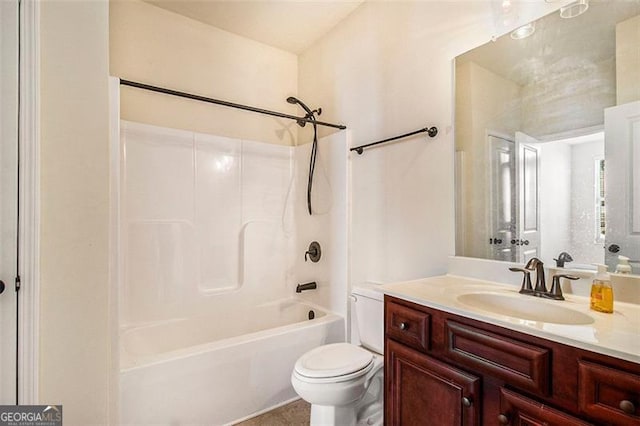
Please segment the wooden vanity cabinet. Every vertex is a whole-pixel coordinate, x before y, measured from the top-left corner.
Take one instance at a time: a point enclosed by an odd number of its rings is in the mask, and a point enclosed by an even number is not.
[[[572,426],[577,425],[640,425],[640,365],[572,347],[434,309],[385,295],[385,425],[522,425]]]

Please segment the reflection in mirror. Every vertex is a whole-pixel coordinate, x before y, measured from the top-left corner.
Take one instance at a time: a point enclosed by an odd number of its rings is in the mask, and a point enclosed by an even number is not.
[[[456,255],[524,263],[532,257],[539,257],[548,265],[561,264],[568,268],[590,268],[592,264],[606,262],[613,271],[619,254],[631,257],[635,274],[640,272],[640,47],[640,1],[592,1],[585,12],[569,19],[561,17],[559,11],[545,16],[526,28],[501,37],[456,58],[455,98],[456,154]]]

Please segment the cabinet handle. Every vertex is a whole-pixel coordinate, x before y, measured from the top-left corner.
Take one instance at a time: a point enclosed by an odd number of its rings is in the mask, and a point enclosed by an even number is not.
[[[627,400],[622,400],[619,404],[619,408],[624,412],[627,414],[631,415],[635,413],[635,406],[631,401]]]
[[[503,414],[499,414],[498,417],[498,423],[502,425],[507,425],[509,424],[509,420],[507,416]]]
[[[467,397],[463,397],[462,400],[462,405],[465,407],[471,407],[472,403],[472,401],[471,399]]]
[[[410,327],[409,326],[407,323],[403,322],[402,322],[399,324],[399,328],[402,330],[406,330]]]

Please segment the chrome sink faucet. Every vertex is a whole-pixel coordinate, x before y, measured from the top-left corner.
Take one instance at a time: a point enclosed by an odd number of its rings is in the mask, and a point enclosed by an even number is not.
[[[564,300],[562,292],[560,279],[564,278],[570,280],[576,280],[580,277],[564,274],[554,275],[552,282],[552,288],[548,291],[546,287],[545,275],[543,262],[537,258],[531,258],[523,268],[509,268],[510,271],[517,272],[521,272],[524,274],[521,288],[519,293],[557,300]],[[536,275],[535,287],[532,287],[530,275],[535,271]]]

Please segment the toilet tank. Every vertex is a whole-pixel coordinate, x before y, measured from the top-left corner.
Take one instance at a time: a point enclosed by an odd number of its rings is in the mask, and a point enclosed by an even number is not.
[[[379,354],[383,354],[384,342],[384,295],[381,291],[377,290],[378,285],[374,284],[362,284],[352,289],[351,305],[352,323],[352,341],[354,344],[353,333],[354,329],[357,330],[360,345]]]

